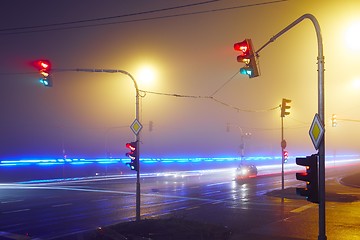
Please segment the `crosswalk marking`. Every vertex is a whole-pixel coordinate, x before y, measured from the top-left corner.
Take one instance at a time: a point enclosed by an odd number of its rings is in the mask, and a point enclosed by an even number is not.
[[[308,204],[303,206],[302,206],[298,208],[292,210],[289,212],[295,213],[299,213],[315,206],[315,204]]]

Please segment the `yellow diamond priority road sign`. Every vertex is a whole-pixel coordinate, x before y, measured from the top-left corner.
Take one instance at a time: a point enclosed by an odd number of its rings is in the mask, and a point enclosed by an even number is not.
[[[311,127],[309,131],[309,136],[310,134],[311,139],[316,150],[318,150],[319,147],[324,134],[324,127],[321,122],[319,115],[316,113],[313,120]]]
[[[136,135],[139,133],[142,128],[142,126],[140,122],[136,119],[135,119],[133,123],[132,123],[130,127],[131,129],[134,133]]]

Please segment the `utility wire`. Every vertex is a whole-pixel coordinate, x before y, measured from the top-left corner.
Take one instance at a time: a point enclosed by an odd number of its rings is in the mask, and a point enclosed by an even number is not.
[[[130,23],[144,21],[169,18],[184,16],[194,15],[215,12],[244,8],[271,4],[288,1],[289,0],[277,0],[275,1],[271,1],[253,4],[243,5],[230,7],[213,9],[209,10],[198,11],[187,13],[172,14],[160,16],[151,17],[147,17],[136,19],[120,21],[111,22],[103,23],[95,23],[86,25],[57,27],[55,26],[72,25],[84,22],[97,21],[104,21],[101,19],[96,19],[90,20],[92,19],[85,20],[62,23],[44,25],[40,26],[21,27],[10,29],[12,28],[4,29],[0,29],[0,35],[22,34],[27,33],[45,32],[50,31],[63,30],[84,28],[110,25],[119,24]],[[107,18],[114,18],[129,17],[125,15],[109,17]],[[131,15],[138,15],[150,13],[151,11],[147,12],[137,13]],[[53,27],[55,28],[41,29],[35,29],[37,28],[43,28],[46,27]],[[151,12],[160,11],[165,11],[160,9],[158,10],[154,10]],[[204,3],[213,2],[213,1],[204,2]],[[35,30],[27,30],[29,29],[33,29]],[[178,6],[179,8],[183,6]]]
[[[228,107],[232,108],[238,111],[246,112],[250,112],[255,113],[272,111],[277,109],[280,108],[280,105],[268,109],[258,110],[242,109],[224,102],[212,96],[191,95],[187,95],[172,93],[164,93],[149,91],[144,90],[140,90],[138,91],[147,94],[147,93],[165,96],[177,97],[184,98],[192,98],[205,99],[209,99]]]
[[[238,70],[232,77],[231,77],[223,84],[215,91],[210,95],[212,97],[213,96],[219,91],[233,79],[239,72]]]
[[[154,13],[172,10],[177,9],[191,7],[220,1],[222,0],[211,0],[209,1],[201,2],[184,5],[178,6],[159,9],[146,11],[139,12],[126,14],[113,16],[104,17],[81,20],[80,20],[65,22],[40,25],[21,27],[10,28],[0,29],[0,32],[5,31],[13,31],[31,29],[59,26],[64,25],[68,25],[82,23],[98,21],[110,20],[111,19],[121,18],[140,15]]]
[[[188,95],[173,93],[163,93],[150,91],[144,90],[139,89],[140,95],[140,97],[145,97],[147,93],[152,94],[166,96],[184,98],[190,98],[205,99],[209,99],[214,101],[225,106],[232,108],[238,111],[247,112],[254,112],[252,113],[258,112],[256,113],[262,112],[266,112],[270,111],[275,110],[281,107],[281,105],[267,109],[258,110],[242,109],[224,102],[214,97],[213,95],[217,92],[231,80],[237,75],[237,73],[234,75],[217,90],[211,95],[210,96],[194,95]],[[34,72],[24,72],[22,73],[0,73],[0,75],[8,75],[27,74],[31,74]]]

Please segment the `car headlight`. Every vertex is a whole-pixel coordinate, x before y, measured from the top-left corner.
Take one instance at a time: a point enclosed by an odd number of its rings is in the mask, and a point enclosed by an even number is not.
[[[241,170],[241,174],[244,175],[246,175],[247,174],[249,170],[245,168],[242,168]]]

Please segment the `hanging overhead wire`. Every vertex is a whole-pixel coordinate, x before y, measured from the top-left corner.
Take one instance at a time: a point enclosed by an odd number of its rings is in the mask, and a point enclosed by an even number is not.
[[[267,109],[257,110],[245,109],[234,106],[217,99],[213,96],[209,96],[193,95],[187,95],[172,93],[164,93],[149,91],[143,90],[139,90],[140,93],[141,91],[144,95],[141,96],[145,96],[147,93],[152,94],[166,96],[184,98],[190,98],[205,99],[209,99],[221,104],[227,107],[229,107],[238,111],[245,112],[249,112],[256,113],[272,111],[277,109],[281,107],[281,105],[275,106],[277,107],[272,107]]]
[[[210,95],[209,96],[195,95],[188,95],[173,93],[163,93],[150,91],[144,90],[139,90],[140,93],[142,93],[141,97],[145,97],[147,93],[152,94],[166,96],[184,98],[192,98],[205,99],[209,99],[214,101],[227,107],[229,107],[238,111],[245,112],[251,112],[255,113],[266,112],[275,110],[279,108],[281,108],[281,104],[277,106],[266,109],[256,110],[246,109],[237,107],[220,100],[214,97],[214,95],[218,92],[226,85],[232,80],[233,80],[236,75],[238,75],[239,71],[235,71],[237,72],[234,74],[226,81],[216,90]]]
[[[211,1],[207,1],[178,6],[171,7],[152,10],[138,12],[119,15],[113,16],[104,17],[88,19],[71,21],[66,22],[56,23],[47,24],[30,26],[20,27],[8,28],[0,29],[0,32],[7,31],[12,31],[23,30],[40,28],[49,27],[54,27],[66,25],[71,25],[75,24],[93,22],[102,21],[121,18],[141,15],[166,11],[178,9],[192,7],[221,1],[223,0],[209,0]]]
[[[67,22],[50,24],[42,25],[21,27],[0,29],[0,35],[22,34],[27,33],[45,32],[50,31],[63,30],[85,28],[103,26],[116,24],[120,24],[137,22],[151,20],[170,18],[176,17],[193,15],[216,12],[238,9],[271,4],[288,1],[289,0],[277,0],[251,4],[228,7],[212,9],[208,10],[197,11],[186,13],[171,14],[159,16],[149,17],[119,21],[95,23],[84,25],[75,25],[84,23],[104,21],[113,19],[122,18],[159,12],[180,8],[215,2],[220,0],[212,0],[214,1],[209,1],[186,5],[174,7],[160,9],[123,15],[90,19]]]
[[[239,71],[235,71],[237,72],[233,75],[224,83],[215,91],[210,95],[212,97],[213,96],[218,92],[226,85],[237,75],[238,75]]]

